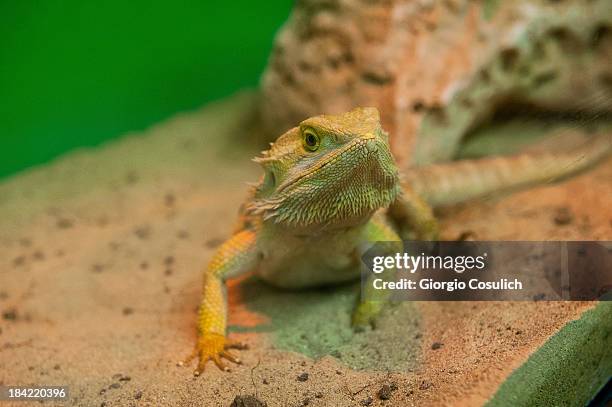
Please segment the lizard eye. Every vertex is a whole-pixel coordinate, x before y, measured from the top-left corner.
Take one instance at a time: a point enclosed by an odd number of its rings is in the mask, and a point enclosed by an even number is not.
[[[310,129],[305,129],[303,132],[303,140],[302,138],[304,148],[309,151],[316,151],[318,148],[320,144],[320,139],[318,135],[316,134],[314,130]]]

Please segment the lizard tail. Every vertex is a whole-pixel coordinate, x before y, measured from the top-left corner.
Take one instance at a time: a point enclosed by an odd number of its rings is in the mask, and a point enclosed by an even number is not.
[[[412,169],[405,180],[424,200],[434,207],[462,202],[491,194],[528,186],[533,184],[553,182],[587,168],[608,155],[612,150],[612,133],[599,136],[577,148],[560,152],[523,153],[511,156],[503,156],[438,164]]]

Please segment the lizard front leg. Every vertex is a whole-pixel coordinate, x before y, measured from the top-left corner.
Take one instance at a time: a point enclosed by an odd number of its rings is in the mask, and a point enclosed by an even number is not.
[[[355,330],[360,331],[369,326],[374,326],[375,321],[388,299],[388,292],[374,289],[372,283],[372,279],[376,277],[373,273],[368,273],[368,280],[365,284],[358,303],[353,312],[352,317],[352,325]],[[402,241],[398,235],[387,223],[380,219],[374,218],[368,223],[366,230],[366,238],[369,243],[379,242],[384,243],[383,249],[384,255],[392,255],[403,250]]]
[[[236,363],[240,363],[239,358],[227,349],[232,348],[240,348],[241,345],[226,338],[227,315],[227,295],[225,281],[229,278],[235,277],[251,270],[255,265],[257,256],[255,250],[255,231],[245,230],[234,235],[219,247],[210,262],[204,274],[202,300],[200,305],[197,325],[198,339],[193,353],[186,359],[185,364],[197,356],[199,360],[198,367],[193,374],[198,375],[203,371],[207,361],[212,360],[221,370],[229,370],[223,362],[222,357]]]

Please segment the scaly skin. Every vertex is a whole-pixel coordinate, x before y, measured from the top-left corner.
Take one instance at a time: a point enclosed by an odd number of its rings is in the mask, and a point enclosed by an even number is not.
[[[199,363],[195,373],[201,374],[207,361],[211,360],[222,369],[227,370],[222,358],[239,363],[239,359],[227,350],[238,345],[225,338],[227,309],[225,280],[253,270],[264,280],[280,287],[305,287],[352,280],[359,278],[360,248],[364,243],[374,241],[399,241],[399,237],[386,221],[379,209],[386,207],[399,195],[398,171],[389,149],[388,135],[381,129],[377,109],[357,109],[342,116],[320,116],[306,120],[280,137],[272,147],[256,160],[263,166],[265,174],[243,207],[242,214],[236,233],[220,247],[209,264],[204,276],[203,295],[198,322],[198,340],[194,351],[189,359],[198,356]],[[369,324],[382,305],[378,303],[361,303],[356,309],[353,319],[355,327]]]
[[[270,284],[287,288],[310,287],[359,279],[361,252],[369,243],[379,241],[400,242],[400,238],[436,239],[438,230],[432,210],[424,198],[432,197],[435,204],[456,201],[460,190],[460,198],[472,197],[508,186],[522,185],[534,181],[542,181],[581,169],[609,150],[610,140],[563,156],[558,165],[551,155],[507,158],[461,163],[443,170],[436,168],[416,169],[400,183],[397,167],[389,148],[388,136],[381,128],[378,111],[373,108],[358,108],[350,112],[336,116],[323,115],[307,119],[281,136],[261,157],[255,159],[264,168],[264,175],[243,206],[240,221],[236,233],[217,250],[204,274],[203,293],[198,322],[198,341],[189,360],[197,356],[199,361],[195,374],[201,374],[208,360],[212,360],[220,369],[228,370],[222,358],[239,363],[239,358],[227,349],[241,345],[226,339],[227,318],[226,279],[251,271]],[[377,297],[377,301],[359,302],[353,313],[352,324],[356,329],[372,325],[385,300]],[[541,164],[545,160],[546,171],[531,170]],[[393,252],[402,248],[392,243],[387,250]],[[478,174],[484,174],[482,183]]]

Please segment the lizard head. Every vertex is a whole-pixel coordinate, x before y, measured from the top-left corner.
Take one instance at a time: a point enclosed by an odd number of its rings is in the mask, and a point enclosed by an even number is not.
[[[378,110],[374,108],[358,108],[344,114],[316,116],[303,121],[299,126],[291,129],[284,134],[255,160],[263,166],[265,174],[248,209],[252,214],[261,214],[264,219],[295,228],[327,228],[348,227],[367,221],[374,211],[390,204],[398,193],[398,171],[389,147],[388,136],[381,127]]]

